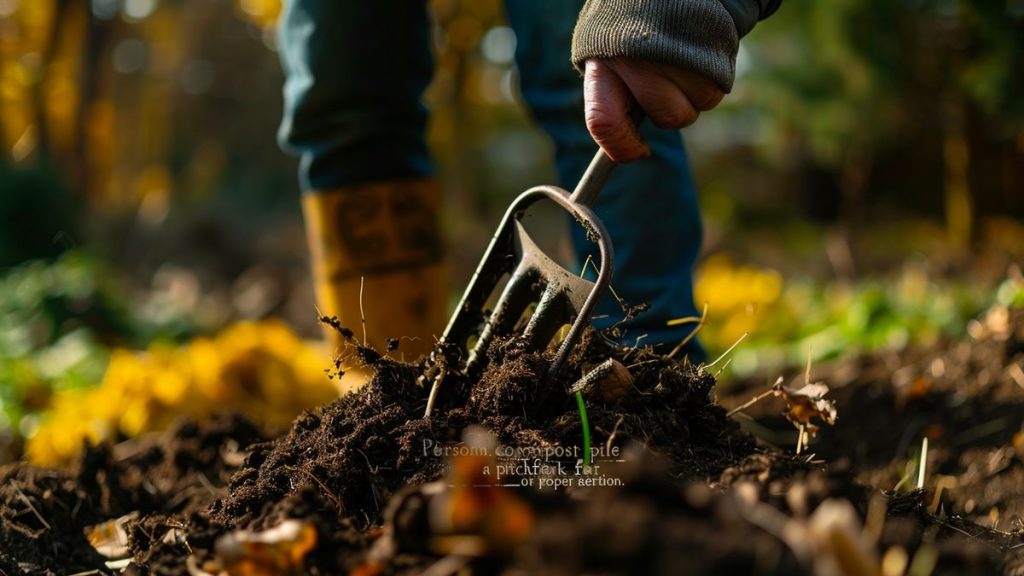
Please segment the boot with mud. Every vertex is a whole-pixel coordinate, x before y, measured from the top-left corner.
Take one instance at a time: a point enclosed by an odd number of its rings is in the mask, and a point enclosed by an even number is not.
[[[372,376],[372,371],[356,353],[355,344],[364,345],[406,361],[414,361],[422,354],[429,353],[446,320],[446,274],[443,264],[438,215],[441,193],[435,181],[428,178],[370,183],[304,194],[303,204],[319,314],[332,321],[325,327],[327,343],[340,362],[342,392],[359,388]]]

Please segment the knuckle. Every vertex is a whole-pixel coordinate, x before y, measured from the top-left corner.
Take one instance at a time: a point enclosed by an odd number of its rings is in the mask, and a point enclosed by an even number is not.
[[[635,149],[627,146],[617,145],[607,145],[599,143],[610,159],[617,163],[628,163],[639,159],[643,157],[642,153]]]
[[[696,110],[691,110],[692,113],[685,115],[683,124],[678,128],[684,128],[689,126],[695,123],[699,117],[700,113]]]
[[[682,128],[691,124],[697,119],[698,113],[694,108],[677,106],[654,111],[648,111],[652,121],[658,128],[667,129]]]
[[[724,98],[724,93],[720,90],[716,88],[706,87],[698,91],[691,99],[696,109],[700,111],[707,111],[712,109]]]

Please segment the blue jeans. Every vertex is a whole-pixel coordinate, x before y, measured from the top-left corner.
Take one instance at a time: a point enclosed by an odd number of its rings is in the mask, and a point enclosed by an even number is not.
[[[280,27],[280,52],[286,75],[284,114],[279,137],[284,148],[300,157],[300,183],[307,192],[377,181],[428,176],[433,172],[424,135],[427,112],[420,99],[433,73],[429,20],[425,0],[376,0],[369,2],[334,0],[287,0]],[[667,327],[667,320],[696,314],[692,290],[692,271],[700,246],[702,230],[696,191],[679,132],[658,129],[646,121],[640,128],[654,151],[651,158],[618,168],[596,202],[595,209],[608,228],[617,255],[612,287],[628,304],[649,303],[650,309],[624,325],[623,343],[631,344],[643,335],[642,343],[672,348],[693,326]],[[571,33],[583,0],[505,0],[508,20],[518,39],[516,55],[523,97],[537,123],[554,140],[560,184],[571,191],[597,149],[584,124],[581,79],[569,62]],[[601,329],[623,318],[622,309],[610,295],[597,307],[594,324]],[[579,226],[573,226],[573,242],[581,262],[596,249]],[[695,342],[687,351],[693,361],[703,359],[703,351]]]

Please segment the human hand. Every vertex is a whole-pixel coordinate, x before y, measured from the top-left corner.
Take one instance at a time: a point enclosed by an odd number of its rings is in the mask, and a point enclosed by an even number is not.
[[[584,96],[586,124],[592,136],[611,159],[617,162],[629,162],[650,156],[650,148],[630,118],[630,111],[637,103],[657,127],[667,129],[681,129],[695,122],[700,113],[716,106],[724,96],[724,92],[711,80],[698,74],[670,65],[630,58],[586,59],[584,71]]]

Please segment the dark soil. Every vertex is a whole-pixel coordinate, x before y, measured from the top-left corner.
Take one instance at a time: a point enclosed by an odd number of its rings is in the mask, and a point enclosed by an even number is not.
[[[87,527],[137,511],[144,519],[136,529],[142,535],[146,526],[165,521],[174,526],[180,516],[199,509],[224,493],[223,489],[245,450],[264,438],[263,433],[247,421],[235,415],[225,414],[199,425],[191,421],[182,421],[162,436],[144,436],[113,446],[106,444],[86,448],[76,463],[67,470],[46,470],[15,464],[0,469],[0,571],[5,574],[69,574],[105,568],[104,559],[90,546],[83,531]],[[137,547],[141,559],[148,556],[148,546]]]
[[[416,382],[423,366],[401,364],[374,353],[363,355],[378,371],[367,387],[297,418],[288,432],[272,440],[239,417],[226,416],[201,424],[185,422],[163,435],[90,448],[69,470],[43,470],[17,465],[0,470],[0,574],[67,574],[90,571],[113,572],[84,538],[83,528],[137,511],[126,524],[134,561],[126,570],[133,574],[188,574],[186,558],[198,566],[211,559],[216,538],[240,529],[263,530],[295,517],[316,528],[317,544],[305,558],[303,573],[417,574],[431,568],[432,573],[605,574],[752,574],[843,573],[877,574],[882,557],[940,574],[989,574],[1021,570],[1024,447],[1015,444],[1024,421],[1024,392],[1011,373],[1024,365],[1019,329],[1009,338],[960,343],[898,357],[873,356],[848,365],[818,369],[838,400],[839,421],[821,431],[807,454],[798,456],[782,441],[777,448],[743,430],[714,399],[714,378],[696,367],[675,363],[646,350],[614,348],[590,332],[558,382],[544,384],[548,358],[511,339],[493,343],[482,376],[475,382],[453,378],[446,384],[432,419],[422,419],[428,391]],[[585,390],[593,446],[620,453],[601,462],[603,476],[619,480],[617,487],[546,490],[503,487],[528,477],[519,473],[496,483],[468,465],[496,459],[437,456],[433,447],[461,447],[466,428],[481,425],[503,448],[577,447],[583,439],[575,398],[563,390],[606,358],[617,358],[633,376],[632,386],[599,385]],[[913,490],[916,478],[895,489],[924,433],[933,440],[925,489]],[[777,400],[767,399],[748,410],[771,440],[793,430],[779,415]],[[935,497],[938,478],[947,476],[956,484]],[[564,455],[555,459],[571,471],[580,459]],[[753,391],[725,400],[736,406]],[[1012,325],[1024,328],[1024,315],[1015,315]],[[928,384],[905,387],[925,374]]]
[[[1011,315],[1006,335],[954,342],[932,349],[882,353],[815,369],[811,379],[822,378],[832,386],[832,394],[840,408],[840,418],[833,427],[823,427],[813,448],[818,458],[855,471],[856,477],[866,485],[893,489],[907,473],[907,460],[920,458],[922,437],[929,438],[927,488],[943,480],[942,511],[963,516],[985,527],[1016,533],[1024,529],[1024,347],[1024,310]],[[782,439],[793,430],[769,401],[745,411],[758,422],[758,428],[772,430],[771,438]],[[753,393],[751,388],[733,392],[724,403],[737,404]],[[916,476],[903,484],[916,485]]]

